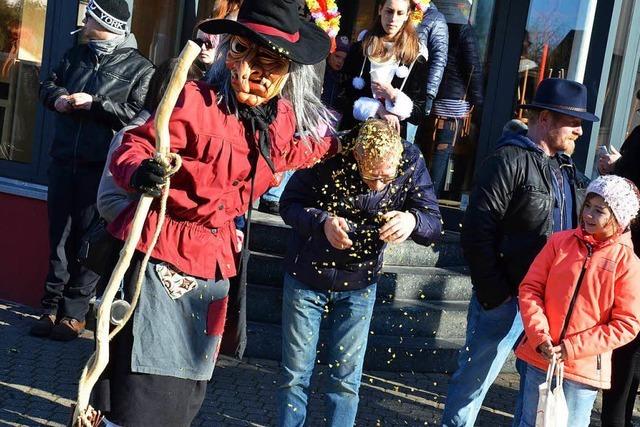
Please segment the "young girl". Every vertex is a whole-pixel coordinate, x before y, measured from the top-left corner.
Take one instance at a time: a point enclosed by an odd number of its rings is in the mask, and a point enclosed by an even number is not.
[[[587,187],[587,196],[581,210],[580,225],[577,229],[560,232],[553,235],[534,261],[520,286],[519,303],[526,335],[516,349],[516,356],[528,365],[520,396],[523,403],[521,426],[535,426],[538,397],[538,386],[545,381],[546,370],[553,356],[564,362],[564,390],[572,426],[589,426],[591,412],[598,390],[610,388],[612,350],[631,341],[640,330],[640,261],[634,253],[629,230],[630,221],[636,216],[640,205],[638,189],[627,179],[612,175],[597,178]]]
[[[348,77],[345,81],[345,101],[340,112],[343,117],[341,128],[346,129],[353,127],[357,121],[364,121],[369,118],[376,117],[386,120],[399,132],[404,126],[405,120],[417,125],[424,115],[425,91],[427,75],[427,54],[421,47],[417,34],[409,19],[414,6],[411,0],[386,0],[379,2],[378,15],[374,24],[365,35],[363,40],[353,45],[345,61],[343,72]]]

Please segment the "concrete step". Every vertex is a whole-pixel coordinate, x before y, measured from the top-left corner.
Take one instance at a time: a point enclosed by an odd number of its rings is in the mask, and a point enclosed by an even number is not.
[[[373,313],[370,329],[374,335],[387,335],[407,338],[414,337],[451,339],[465,337],[467,309],[469,304],[459,301],[421,301],[393,299],[389,300],[382,299],[377,301]],[[281,325],[282,301],[282,290],[278,288],[249,284],[247,294],[247,314],[250,321],[268,324]]]
[[[389,245],[385,252],[385,262],[395,265],[443,267],[466,265],[459,243],[459,234],[454,232],[445,232],[439,242],[428,246],[419,245],[410,240],[397,245]],[[258,252],[282,255],[286,252],[291,230],[282,220],[279,216],[264,213],[256,211],[252,215],[252,223],[250,243],[250,250]]]
[[[426,267],[389,265],[385,263],[378,285],[378,296],[388,299],[423,300],[435,300],[468,301],[471,294],[471,285],[467,267],[460,266],[443,268],[437,267]],[[281,287],[283,280],[283,260],[281,256],[254,252],[251,256],[248,268],[248,279],[249,283]]]

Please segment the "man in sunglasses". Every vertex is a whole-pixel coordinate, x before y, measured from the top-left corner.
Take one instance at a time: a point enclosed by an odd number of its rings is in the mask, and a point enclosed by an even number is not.
[[[428,245],[439,237],[441,229],[440,213],[423,157],[417,147],[402,140],[386,121],[371,119],[362,125],[353,144],[353,150],[334,157],[309,169],[296,172],[286,186],[280,202],[280,212],[285,222],[293,228],[292,238],[286,258],[282,315],[282,378],[279,397],[279,426],[303,425],[306,417],[307,391],[315,360],[321,320],[326,315],[329,325],[327,362],[330,370],[327,395],[327,425],[352,426],[357,413],[358,394],[371,317],[376,296],[376,286],[382,266],[384,249],[387,243],[401,243],[411,236],[416,243]]]

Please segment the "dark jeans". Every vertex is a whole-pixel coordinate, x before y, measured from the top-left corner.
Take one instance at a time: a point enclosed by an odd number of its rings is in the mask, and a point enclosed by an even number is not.
[[[632,426],[632,418],[634,405],[640,381],[640,337],[636,337],[636,339],[630,343],[613,351],[612,360],[612,374],[611,389],[603,391],[603,404],[601,416],[602,427],[628,427]]]
[[[429,170],[434,186],[436,196],[439,196],[444,189],[451,156],[456,142],[459,137],[460,131],[463,125],[463,119],[449,118],[440,117],[435,122],[426,127],[433,132],[433,141],[430,166]]]
[[[93,295],[99,276],[78,263],[77,258],[79,243],[84,233],[98,217],[96,205],[96,194],[102,171],[102,165],[80,166],[74,169],[71,165],[52,160],[48,173],[49,178],[48,197],[49,239],[50,245],[49,268],[45,284],[45,293],[42,299],[42,305],[46,313],[57,314],[83,321],[89,308],[89,301]]]

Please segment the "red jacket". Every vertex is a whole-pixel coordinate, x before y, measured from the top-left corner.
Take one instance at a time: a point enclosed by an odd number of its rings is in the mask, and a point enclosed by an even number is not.
[[[151,256],[171,264],[184,273],[203,278],[230,277],[236,274],[234,258],[235,227],[233,219],[248,211],[251,184],[249,152],[250,146],[245,135],[245,127],[235,115],[227,113],[223,107],[218,107],[214,88],[202,82],[189,82],[185,87],[172,114],[170,122],[171,151],[179,154],[183,161],[182,168],[172,177],[165,224]],[[276,119],[269,127],[271,142],[271,157],[277,172],[312,166],[329,152],[337,151],[337,140],[329,138],[319,141],[300,141],[294,138],[296,123],[294,113],[288,100],[279,99]],[[155,149],[154,123],[151,119],[144,125],[125,133],[121,147],[114,152],[110,168],[118,185],[133,191],[129,185],[132,174],[143,160],[153,156]],[[274,176],[265,160],[260,155],[255,174],[254,198],[258,199],[274,182]],[[136,205],[134,201],[109,227],[109,231],[117,238],[124,240],[128,234]],[[159,201],[154,201],[137,248],[146,252],[157,224]]]
[[[539,345],[549,339],[557,346],[572,298],[583,269],[584,273],[563,342],[567,350],[567,359],[565,363],[565,376],[569,379],[603,389],[610,388],[611,366],[611,351],[631,341],[640,330],[640,261],[634,253],[629,232],[603,242],[597,242],[579,228],[554,234],[535,259],[519,288],[519,303],[526,335],[516,350],[517,357],[542,370],[547,370],[548,362],[536,351]]]

